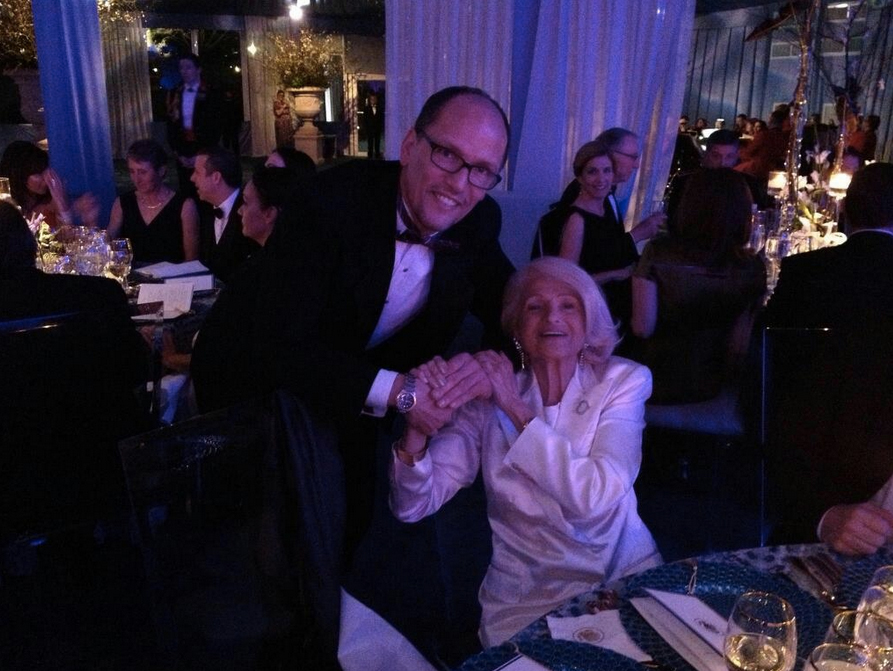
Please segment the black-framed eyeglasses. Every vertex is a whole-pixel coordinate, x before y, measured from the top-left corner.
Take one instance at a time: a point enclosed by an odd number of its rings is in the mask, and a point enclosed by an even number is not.
[[[617,150],[612,150],[612,153],[620,154],[634,161],[640,160],[640,154],[636,153],[637,154],[632,154],[624,152]]]
[[[457,154],[448,148],[436,143],[422,130],[415,133],[425,139],[431,147],[431,160],[434,165],[448,173],[455,174],[464,168],[468,168],[468,180],[472,185],[485,190],[490,190],[500,183],[502,177],[485,167],[469,164]]]

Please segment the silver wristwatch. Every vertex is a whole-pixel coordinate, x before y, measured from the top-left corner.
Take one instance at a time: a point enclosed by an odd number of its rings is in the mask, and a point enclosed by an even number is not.
[[[416,405],[416,397],[415,390],[416,380],[415,376],[410,373],[406,373],[404,377],[404,385],[402,389],[398,394],[396,398],[396,408],[401,413],[407,413]]]

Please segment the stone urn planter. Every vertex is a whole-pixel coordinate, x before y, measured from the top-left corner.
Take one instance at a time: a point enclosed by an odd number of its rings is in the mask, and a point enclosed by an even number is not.
[[[325,89],[318,87],[302,87],[300,88],[288,88],[287,92],[293,97],[292,106],[299,121],[299,133],[313,128],[312,123],[319,114],[321,110]]]

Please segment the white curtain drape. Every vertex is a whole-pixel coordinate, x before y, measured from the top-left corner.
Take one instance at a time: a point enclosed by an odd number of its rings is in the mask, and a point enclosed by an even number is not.
[[[536,221],[572,177],[571,162],[578,147],[612,125],[633,129],[642,139],[642,162],[634,183],[625,185],[619,195],[622,201],[632,193],[626,220],[629,224],[649,213],[652,199],[660,197],[669,171],[683,94],[696,0],[533,0],[515,3],[502,0],[446,1],[387,0],[387,157],[397,157],[399,144],[427,95],[446,85],[462,83],[484,88],[507,109],[513,133],[506,183],[507,193],[495,195],[503,206],[504,223],[503,245],[516,263],[526,258]]]
[[[152,116],[149,75],[148,57],[141,18],[137,17],[130,23],[112,22],[103,25],[102,30],[103,57],[106,68],[106,83],[110,121],[112,153],[115,158],[122,158],[130,144],[137,140],[151,137],[150,126]]]
[[[427,97],[439,89],[453,85],[466,84],[483,88],[508,111],[512,71],[511,55],[513,2],[509,0],[386,0],[386,49],[387,107],[385,119],[386,157],[395,159],[399,154],[399,146]]]

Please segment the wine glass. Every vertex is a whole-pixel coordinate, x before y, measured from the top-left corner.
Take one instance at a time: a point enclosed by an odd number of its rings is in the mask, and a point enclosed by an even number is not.
[[[886,651],[888,655],[893,652],[893,622],[872,612],[852,610],[846,610],[835,614],[824,640],[825,643],[836,643],[853,644],[880,651]]]
[[[877,585],[872,585],[866,589],[862,596],[859,604],[857,610],[870,612],[893,621],[893,594],[885,588]]]
[[[878,568],[874,573],[869,585],[882,587],[893,594],[893,565],[885,565]]]
[[[12,201],[9,179],[6,177],[0,177],[0,201]]]
[[[878,669],[878,661],[870,650],[852,644],[830,643],[825,643],[816,647],[811,653],[806,667],[807,671],[855,671],[859,669]]]
[[[127,280],[129,274],[130,274],[133,256],[132,247],[129,239],[125,238],[119,238],[112,240],[109,244],[109,249],[108,262],[106,268],[107,273],[119,282],[125,291],[129,288]]]
[[[777,595],[758,591],[747,591],[738,598],[730,615],[724,645],[724,657],[728,668],[733,671],[792,671],[797,658],[797,642],[796,621],[793,608],[787,601]]]

